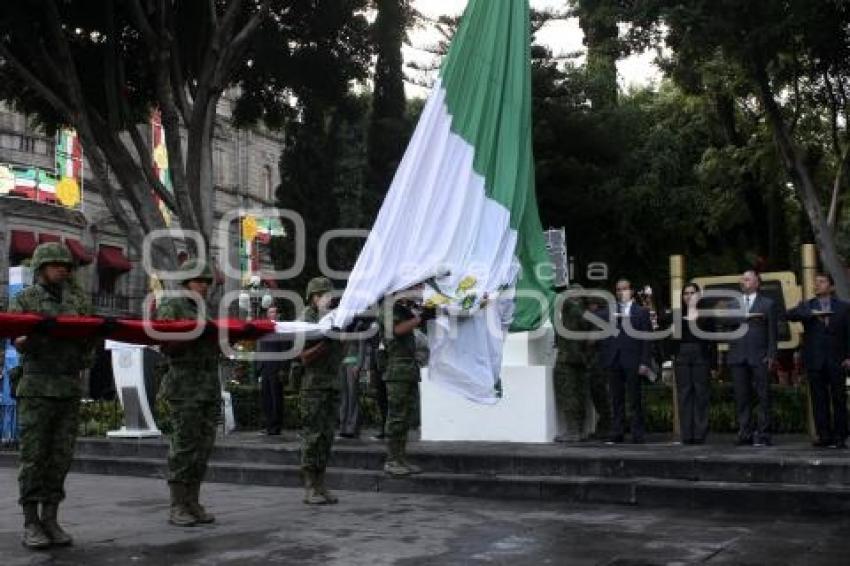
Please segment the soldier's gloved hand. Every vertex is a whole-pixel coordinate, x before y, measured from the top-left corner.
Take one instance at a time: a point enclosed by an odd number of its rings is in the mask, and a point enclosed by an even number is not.
[[[419,318],[424,322],[435,319],[437,316],[437,312],[436,307],[430,306],[423,308]]]
[[[45,317],[34,326],[32,333],[38,335],[47,335],[57,326],[57,322],[55,317]]]
[[[108,316],[103,318],[103,322],[98,330],[99,335],[104,336],[108,336],[114,332],[118,327],[118,321],[116,317]]]

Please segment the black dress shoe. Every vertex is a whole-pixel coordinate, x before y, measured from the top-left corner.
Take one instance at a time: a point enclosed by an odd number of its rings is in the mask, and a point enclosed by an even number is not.
[[[735,446],[750,446],[754,443],[753,442],[752,438],[738,438],[735,443]]]
[[[835,445],[829,441],[823,440],[819,438],[819,439],[816,440],[812,442],[812,446],[818,448],[824,448],[828,447],[833,446]]]
[[[759,437],[761,438],[757,438],[753,443],[753,446],[758,447],[767,447],[772,446],[772,443],[769,437]]]
[[[691,442],[691,444],[696,445],[704,445],[706,441],[704,438],[696,438],[698,439],[693,439]]]
[[[643,436],[637,436],[632,438],[632,443],[635,444],[644,444],[645,440]]]
[[[837,441],[830,445],[830,448],[839,449],[847,449],[847,445],[846,441],[842,440],[843,441]]]
[[[612,435],[606,442],[606,444],[612,445],[613,444],[620,444],[624,442],[624,436],[622,435]]]

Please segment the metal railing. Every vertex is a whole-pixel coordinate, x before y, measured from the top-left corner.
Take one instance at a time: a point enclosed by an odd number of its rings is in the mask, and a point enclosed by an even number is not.
[[[105,314],[120,314],[125,315],[132,314],[134,315],[139,314],[140,304],[140,298],[112,293],[92,293],[92,304],[97,312]]]

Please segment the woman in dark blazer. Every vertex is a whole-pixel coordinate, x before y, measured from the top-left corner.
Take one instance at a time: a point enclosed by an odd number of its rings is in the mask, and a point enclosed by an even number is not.
[[[674,357],[674,367],[677,389],[677,396],[680,426],[680,437],[683,444],[703,444],[707,438],[710,391],[709,386],[710,371],[716,360],[715,342],[696,336],[693,329],[695,325],[701,332],[714,332],[715,327],[713,319],[707,316],[699,317],[697,306],[700,299],[701,288],[695,283],[691,282],[683,287],[681,297],[682,329],[679,337],[673,337],[671,346]]]

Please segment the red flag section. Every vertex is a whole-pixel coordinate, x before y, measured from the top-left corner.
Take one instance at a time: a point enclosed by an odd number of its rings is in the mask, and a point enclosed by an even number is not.
[[[135,344],[154,345],[165,342],[185,341],[188,333],[197,330],[199,323],[204,325],[202,336],[206,339],[217,340],[221,331],[225,334],[229,342],[250,339],[255,339],[275,331],[275,326],[273,321],[263,319],[249,322],[235,319],[223,319],[204,322],[191,320],[169,321],[130,319],[112,319],[100,317],[62,316],[52,318],[30,313],[0,313],[0,338],[10,338],[37,333],[59,338],[91,338],[98,337]],[[151,335],[173,335],[173,337],[155,338]]]

